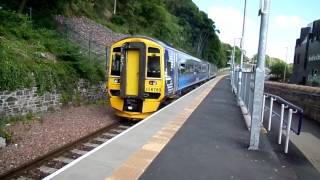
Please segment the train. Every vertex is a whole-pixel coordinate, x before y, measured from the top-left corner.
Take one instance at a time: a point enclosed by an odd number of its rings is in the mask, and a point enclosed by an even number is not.
[[[125,118],[133,120],[140,120],[145,118],[158,110],[160,106],[165,100],[179,96],[183,91],[189,88],[215,77],[217,72],[217,67],[209,62],[201,60],[171,46],[164,42],[153,38],[141,36],[127,37],[116,42],[110,47],[109,61],[107,73],[108,80],[107,89],[111,106],[115,111],[116,115]]]

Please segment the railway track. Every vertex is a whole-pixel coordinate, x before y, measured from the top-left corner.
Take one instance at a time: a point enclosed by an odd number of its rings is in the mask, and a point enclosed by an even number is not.
[[[93,133],[75,142],[68,144],[41,157],[20,167],[0,176],[0,179],[21,180],[34,180],[41,179],[53,173],[59,169],[70,163],[76,159],[92,150],[102,144],[108,141],[117,135],[121,133],[135,124],[135,122],[122,120],[120,121]]]

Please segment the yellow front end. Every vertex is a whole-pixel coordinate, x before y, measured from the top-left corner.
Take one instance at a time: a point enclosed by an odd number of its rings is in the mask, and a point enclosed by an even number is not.
[[[108,80],[108,90],[111,106],[115,109],[118,116],[136,120],[137,119],[142,119],[150,115],[154,112],[157,111],[165,95],[164,60],[164,48],[154,41],[144,38],[127,38],[113,44],[110,50],[111,52],[109,63]]]

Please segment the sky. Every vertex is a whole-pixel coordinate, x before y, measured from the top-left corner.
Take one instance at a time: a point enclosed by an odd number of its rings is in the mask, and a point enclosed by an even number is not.
[[[320,13],[319,9],[320,5],[320,0],[271,0],[267,46],[267,54],[272,57],[276,57],[285,60],[288,46],[287,62],[292,64],[294,55],[294,49],[296,40],[300,35],[300,29],[306,26],[315,20],[320,19]],[[216,26],[220,31],[219,37],[221,41],[233,45],[235,38],[240,38],[242,32],[243,12],[245,0],[193,0],[194,3],[203,11],[207,13],[209,18],[210,18],[215,22]],[[260,4],[260,0],[247,0],[247,5],[244,41],[244,49],[246,50],[247,56],[251,57],[258,52],[258,45],[260,25],[260,16],[258,16],[258,12]],[[240,46],[240,40],[236,39],[236,45]]]

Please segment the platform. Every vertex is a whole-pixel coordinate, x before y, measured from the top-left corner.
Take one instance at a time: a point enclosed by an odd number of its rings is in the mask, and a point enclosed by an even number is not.
[[[307,177],[319,179],[319,173],[313,169],[311,174],[296,173],[297,169],[291,167],[288,163],[284,165],[283,160],[278,158],[278,154],[273,149],[266,136],[262,134],[259,151],[247,151],[249,136],[240,108],[236,104],[235,98],[231,91],[230,80],[226,77],[220,76],[210,81],[157,112],[119,135],[44,179],[56,179],[60,180],[75,179],[187,179],[300,179]]]

